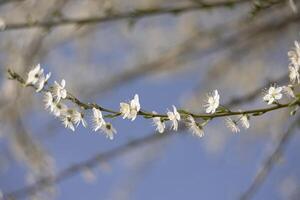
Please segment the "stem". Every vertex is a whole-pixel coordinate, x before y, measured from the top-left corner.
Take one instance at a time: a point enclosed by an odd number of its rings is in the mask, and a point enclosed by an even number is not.
[[[256,116],[264,114],[268,112],[280,109],[289,107],[295,105],[299,105],[300,103],[300,99],[298,96],[297,99],[292,100],[292,101],[285,104],[281,104],[277,103],[276,105],[266,108],[262,108],[243,111],[231,111],[227,108],[222,112],[211,114],[195,114],[184,110],[180,110],[180,112],[183,117],[186,116],[190,115],[195,118],[200,118],[206,120],[211,120],[215,118],[229,116],[243,115],[247,114],[249,115]],[[122,114],[118,111],[114,111],[114,110],[103,107],[95,103],[85,103],[81,101],[73,95],[72,94],[68,92],[67,98],[65,99],[69,100],[80,107],[85,110],[89,110],[95,108],[113,115],[114,116],[119,116]],[[167,114],[156,114],[146,111],[143,110],[139,111],[137,115],[144,116],[142,117],[149,118],[160,117],[164,119],[164,120],[168,120],[168,118]],[[17,81],[26,87],[31,87],[36,89],[35,86],[31,85],[25,85],[25,80],[18,74],[9,69],[8,72],[10,76],[9,78]],[[43,89],[42,92],[47,92],[50,90],[48,89]]]

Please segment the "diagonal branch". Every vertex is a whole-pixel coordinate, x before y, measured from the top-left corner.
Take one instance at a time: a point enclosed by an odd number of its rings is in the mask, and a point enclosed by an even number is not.
[[[241,195],[240,200],[248,200],[252,198],[256,193],[262,185],[267,178],[276,163],[279,159],[281,154],[285,149],[288,143],[292,137],[296,132],[295,129],[299,126],[300,118],[299,116],[290,126],[287,131],[283,134],[282,134],[278,144],[271,155],[267,157],[265,161],[262,163],[262,167],[255,176],[254,179],[246,191]]]

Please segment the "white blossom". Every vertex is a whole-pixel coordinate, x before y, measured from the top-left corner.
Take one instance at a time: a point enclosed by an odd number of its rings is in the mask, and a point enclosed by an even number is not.
[[[67,111],[67,106],[65,104],[59,103],[55,103],[52,111],[50,110],[54,115],[54,116],[59,117],[64,113]]]
[[[68,128],[72,130],[73,131],[75,131],[75,129],[74,125],[72,121],[71,115],[68,114],[68,113],[64,113],[66,114],[60,115],[60,118],[62,122],[66,129],[67,128]]]
[[[55,81],[54,83],[53,90],[53,95],[56,99],[56,102],[58,102],[62,99],[65,99],[67,96],[67,92],[65,88],[66,83],[64,79],[63,79],[60,84]]]
[[[220,97],[217,90],[216,91],[215,89],[213,94],[208,94],[207,97],[207,103],[203,106],[206,107],[206,113],[212,113],[212,114],[216,112],[216,110],[219,106],[219,103]]]
[[[273,102],[282,98],[282,87],[271,86],[268,90],[263,98],[264,101],[268,102],[269,105],[273,103]]]
[[[41,67],[39,63],[38,65],[37,65],[32,69],[29,71],[28,76],[26,81],[26,85],[33,84],[33,85],[37,83],[44,71]]]
[[[84,114],[80,112],[78,112],[78,111],[74,109],[73,111],[72,109],[71,116],[70,114],[72,122],[77,126],[81,123],[84,127],[87,127],[87,124],[84,118]]]
[[[52,92],[46,92],[44,95],[43,102],[44,100],[45,105],[45,109],[48,110],[49,108],[50,112],[53,112],[54,108],[56,105],[56,104],[51,93]]]
[[[296,83],[294,82],[300,83],[299,67],[299,65],[290,65],[289,68],[289,76],[291,83]]]
[[[160,132],[158,133],[163,133],[165,128],[165,124],[162,120],[161,117],[154,117],[153,119],[153,123],[156,127],[156,131]],[[158,114],[155,112],[153,112],[153,114]]]
[[[225,119],[225,123],[228,128],[233,132],[235,133],[240,132],[240,130],[238,126],[236,121],[232,120],[230,117],[226,117]]]
[[[0,19],[0,31],[1,31],[5,30],[6,26],[6,25],[5,21],[1,18]]]
[[[123,117],[123,119],[127,118],[132,120],[132,121],[136,119],[137,115],[140,110],[139,96],[136,94],[135,93],[134,99],[131,100],[130,103],[126,103],[122,102],[120,104],[120,111]]]
[[[297,65],[299,68],[300,64],[300,46],[298,42],[296,41],[294,42],[295,46],[292,50],[288,52],[288,56],[290,60],[291,63],[290,64],[296,67]]]
[[[170,121],[172,121],[172,126],[173,130],[177,131],[178,127],[178,121],[181,119],[180,115],[177,111],[176,107],[174,105],[172,106],[173,108],[173,112],[169,111],[168,110],[167,115]]]
[[[45,76],[43,73],[37,83],[37,87],[36,92],[40,92],[44,87],[44,86],[47,82],[50,77],[51,77],[51,73],[49,73]]]
[[[291,85],[287,85],[289,86],[283,86],[283,92],[287,95],[292,98],[295,98],[294,89],[293,91],[293,86]]]
[[[246,129],[248,129],[250,127],[249,116],[247,115],[242,115],[240,119],[241,122],[243,127]]]
[[[130,110],[130,105],[127,103],[121,102],[120,105],[120,111],[123,117],[123,119],[128,118],[130,116],[131,108]]]
[[[115,128],[113,127],[111,123],[105,123],[101,128],[101,130],[107,135],[105,136],[111,140],[113,140],[114,136],[114,134],[118,133],[117,132]]]
[[[195,120],[192,116],[188,116],[187,121],[187,125],[190,131],[195,135],[199,137],[203,137],[204,135],[204,133],[203,128],[196,123]]]
[[[103,127],[105,124],[105,122],[103,118],[102,113],[99,109],[95,108],[91,109],[93,110],[93,115],[92,122],[93,120],[94,131],[96,131]]]

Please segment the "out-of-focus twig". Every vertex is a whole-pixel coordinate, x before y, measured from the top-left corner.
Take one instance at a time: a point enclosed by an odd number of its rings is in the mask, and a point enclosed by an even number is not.
[[[291,124],[286,132],[282,134],[279,140],[278,144],[272,153],[263,161],[262,166],[259,170],[257,174],[255,176],[252,182],[245,192],[241,195],[240,200],[247,200],[251,199],[262,185],[270,173],[276,163],[280,158],[281,153],[284,151],[288,143],[296,131],[295,130],[300,123],[300,117],[297,117],[293,123]]]
[[[191,37],[182,42],[178,47],[167,52],[162,56],[158,59],[153,61],[130,68],[122,72],[96,84],[97,88],[97,94],[102,93],[120,85],[124,85],[124,83],[128,83],[138,78],[153,74],[154,73],[161,69],[171,68],[174,60],[180,58],[183,60],[187,60],[188,58],[182,58],[185,55],[186,55],[194,49],[192,47],[196,40],[202,37],[206,33],[198,32]],[[296,15],[286,16],[275,22],[272,19],[272,22],[263,23],[254,27],[250,26],[245,29],[237,31],[237,33],[232,34],[224,38],[218,39],[213,39],[212,44],[201,51],[197,55],[197,59],[203,58],[213,53],[233,47],[238,44],[248,42],[250,43],[252,38],[257,38],[259,35],[269,33],[275,31],[279,31],[296,22],[300,21],[300,14]],[[88,89],[82,92],[90,95],[96,91],[92,89]],[[212,35],[216,31],[224,30],[224,27],[220,28],[216,28],[215,30],[209,31]],[[245,19],[241,20],[245,23],[250,23],[243,20]],[[240,24],[240,20],[239,22],[236,24]],[[233,28],[233,26],[227,28]]]
[[[121,20],[126,19],[137,20],[146,17],[158,15],[170,14],[174,14],[174,15],[186,12],[201,10],[206,9],[210,9],[224,7],[228,7],[230,8],[235,5],[242,3],[250,2],[252,0],[224,0],[216,2],[208,3],[203,2],[200,4],[194,4],[180,7],[164,8],[139,9],[125,13],[121,13],[111,14],[107,16],[103,17],[89,17],[77,19],[63,19],[63,18],[51,21],[52,20],[46,21],[25,22],[21,23],[7,23],[3,31],[7,30],[28,29],[39,27],[43,27],[48,28],[73,24],[82,26],[83,25],[100,23]]]

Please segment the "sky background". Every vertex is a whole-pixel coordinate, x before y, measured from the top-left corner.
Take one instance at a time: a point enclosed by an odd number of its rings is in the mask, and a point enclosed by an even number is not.
[[[250,38],[256,43],[240,49],[218,49],[218,40],[210,53],[207,46],[215,43],[213,39],[195,41],[193,51],[175,61],[174,68],[163,68],[150,73],[145,71],[138,76],[107,89],[101,89],[110,79],[135,66],[156,59],[185,40],[193,30],[204,31],[212,27],[217,27],[244,16],[247,5],[236,10],[227,10],[189,13],[178,17],[171,15],[156,16],[140,20],[131,28],[126,21],[107,23],[91,27],[90,33],[84,34],[77,39],[71,37],[56,44],[52,42],[63,38],[64,28],[54,29],[43,42],[42,54],[33,58],[32,63],[41,63],[45,70],[53,73],[50,82],[66,79],[67,89],[85,102],[93,102],[118,111],[120,102],[129,101],[135,94],[139,94],[142,109],[162,113],[175,106],[179,108],[187,108],[194,112],[204,112],[202,105],[208,92],[218,89],[221,96],[221,104],[225,104],[234,97],[242,97],[251,91],[264,85],[268,79],[277,79],[288,72],[288,63],[287,52],[293,44],[294,40],[299,39],[299,26],[289,27],[282,31],[269,33],[255,39]],[[171,135],[158,141],[149,143],[133,149],[106,162],[102,162],[95,166],[64,180],[56,185],[57,193],[54,199],[61,200],[74,199],[78,200],[91,199],[141,199],[145,200],[162,199],[239,199],[240,195],[248,188],[266,157],[272,153],[278,141],[279,135],[285,132],[294,117],[288,116],[287,111],[276,111],[251,120],[251,128],[234,135],[226,128],[223,118],[214,120],[205,127],[205,135],[202,139],[194,136],[188,131],[165,133]],[[139,117],[133,122],[119,118],[110,121],[118,131],[113,141],[109,140],[100,132],[92,132],[90,120],[91,112],[87,112],[89,128],[78,127],[75,132],[65,129],[61,123],[43,109],[42,95],[36,93],[31,89],[14,84],[20,91],[22,98],[15,107],[19,110],[22,124],[30,134],[43,148],[47,155],[53,159],[55,173],[88,159],[99,153],[111,150],[136,139],[155,134],[151,120],[147,120]],[[298,199],[300,195],[300,163],[299,156],[300,134],[294,134],[279,160],[253,198],[257,200],[268,199]],[[28,182],[28,175],[32,169],[26,162],[14,154],[13,142],[9,137],[13,129],[13,121],[8,122],[4,120],[0,123],[2,127],[0,142],[0,189],[4,193],[24,187]],[[22,39],[22,31],[0,32],[1,64],[6,65],[13,60],[5,48],[6,40],[16,38],[15,48],[24,53],[29,33],[25,31]],[[262,100],[262,94],[253,101],[233,107],[234,110],[268,106]],[[66,16],[73,16],[77,9],[83,10],[84,4],[76,1],[77,5],[67,6],[64,10]],[[0,16],[8,20],[11,7],[8,5],[0,9]],[[218,39],[222,40],[235,31],[229,28],[225,34]],[[2,70],[1,80],[3,89],[7,81]],[[123,4],[119,7],[125,10],[131,6]],[[20,10],[30,12],[29,6]],[[233,40],[243,39],[243,35]],[[77,14],[85,16],[85,12]],[[275,16],[279,10],[274,10]]]

